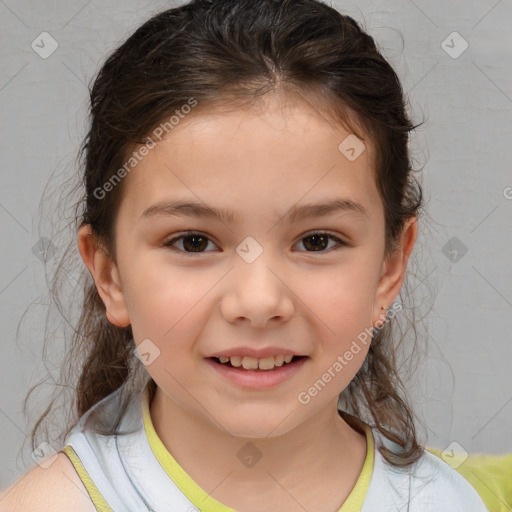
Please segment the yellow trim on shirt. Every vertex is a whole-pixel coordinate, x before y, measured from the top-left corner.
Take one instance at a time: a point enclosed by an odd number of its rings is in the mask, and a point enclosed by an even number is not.
[[[194,505],[204,512],[236,512],[235,510],[214,499],[205,491],[190,477],[169,452],[156,433],[150,415],[147,387],[141,397],[141,402],[145,431],[152,451],[162,467],[183,493]],[[367,448],[365,460],[362,470],[356,483],[350,494],[338,512],[360,512],[366,498],[374,466],[374,444],[373,435],[370,427],[365,424],[365,431],[367,442]]]
[[[374,442],[372,430],[366,423],[364,426],[367,444],[367,450],[365,460],[359,477],[349,496],[338,512],[361,512],[365,500],[367,495],[374,467]]]
[[[98,512],[113,512],[113,511],[108,504],[96,486],[94,482],[85,468],[80,459],[71,445],[66,445],[61,451],[68,456],[89,494]]]

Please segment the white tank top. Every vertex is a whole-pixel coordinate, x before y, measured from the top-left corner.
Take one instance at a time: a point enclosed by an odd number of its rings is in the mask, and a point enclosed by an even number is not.
[[[99,512],[237,512],[213,498],[196,484],[171,455],[156,434],[149,411],[149,380],[135,394],[121,418],[117,428],[118,434],[109,436],[101,434],[101,428],[117,417],[122,403],[122,387],[99,402],[83,415],[65,439],[64,447],[61,451],[67,453]],[[419,461],[405,472],[389,466],[375,447],[383,443],[390,447],[392,443],[367,425],[367,453],[363,469],[350,495],[338,512],[446,512],[483,512],[488,511],[474,488],[459,474],[441,459],[426,451]]]

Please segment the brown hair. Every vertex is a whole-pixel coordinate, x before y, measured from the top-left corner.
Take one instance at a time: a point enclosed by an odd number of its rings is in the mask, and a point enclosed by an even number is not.
[[[84,224],[90,224],[95,235],[112,259],[116,261],[114,224],[123,190],[123,179],[100,199],[98,192],[126,163],[134,149],[147,142],[156,127],[193,98],[197,103],[194,113],[210,108],[236,108],[255,101],[267,92],[282,91],[302,97],[324,115],[348,128],[362,140],[369,139],[375,149],[373,166],[385,213],[386,256],[392,253],[407,219],[418,216],[422,203],[422,188],[414,177],[408,147],[409,133],[420,125],[413,126],[407,114],[403,91],[395,71],[378,50],[372,37],[365,33],[355,20],[316,0],[194,0],[189,3],[161,12],[147,21],[110,55],[99,71],[90,90],[90,128],[78,155],[84,173],[76,189],[81,191],[75,212],[75,231]],[[78,282],[83,299],[75,323],[64,313],[59,291],[65,271],[73,268],[70,262],[77,252],[74,239],[62,258],[51,283],[52,298],[71,328],[71,345],[61,369],[76,373],[72,386],[74,414],[64,435],[73,427],[79,417],[110,393],[146,375],[146,370],[135,356],[131,326],[120,328],[106,320],[105,308],[91,276],[83,266]],[[340,396],[341,415],[354,425],[367,421],[397,446],[397,450],[378,447],[387,462],[403,468],[419,459],[423,451],[417,440],[413,417],[399,373],[392,331],[397,319],[390,319],[374,333],[368,354],[359,372]],[[37,430],[54,402],[34,425],[31,435],[33,449]],[[150,388],[154,394],[156,384],[151,379]]]

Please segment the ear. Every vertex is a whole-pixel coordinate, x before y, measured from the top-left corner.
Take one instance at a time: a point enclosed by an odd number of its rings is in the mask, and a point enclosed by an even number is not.
[[[386,311],[380,307],[389,308],[398,295],[402,286],[406,273],[407,262],[412,251],[417,237],[417,217],[412,217],[406,221],[396,248],[394,251],[383,263],[376,294],[372,322],[374,326],[381,326],[386,317]]]
[[[121,285],[120,276],[117,267],[100,246],[89,224],[81,227],[78,231],[78,244],[80,253],[83,260],[94,280],[99,294],[106,308],[106,316],[110,323],[119,327],[125,327],[130,325],[129,315]]]

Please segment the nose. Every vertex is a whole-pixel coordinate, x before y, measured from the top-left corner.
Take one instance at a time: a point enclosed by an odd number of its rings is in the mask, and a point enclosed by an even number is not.
[[[221,313],[229,323],[246,322],[257,328],[265,328],[270,321],[275,322],[279,321],[284,322],[290,319],[294,313],[294,295],[289,282],[290,278],[282,272],[270,252],[264,250],[258,258],[250,263],[241,258],[236,261],[235,267],[228,275],[228,280],[221,303]]]

